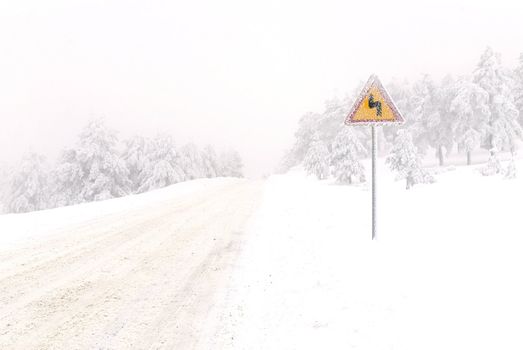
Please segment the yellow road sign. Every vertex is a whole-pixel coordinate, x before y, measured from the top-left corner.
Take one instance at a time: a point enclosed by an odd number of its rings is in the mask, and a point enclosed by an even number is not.
[[[369,79],[345,120],[345,124],[363,124],[386,123],[403,123],[404,119],[398,109],[397,109],[388,93],[382,85],[377,76],[372,75]]]

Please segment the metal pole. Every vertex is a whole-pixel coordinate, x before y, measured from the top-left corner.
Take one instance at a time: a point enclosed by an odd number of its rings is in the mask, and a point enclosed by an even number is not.
[[[372,240],[376,239],[376,171],[377,163],[376,165],[377,151],[377,139],[376,126],[372,124]]]

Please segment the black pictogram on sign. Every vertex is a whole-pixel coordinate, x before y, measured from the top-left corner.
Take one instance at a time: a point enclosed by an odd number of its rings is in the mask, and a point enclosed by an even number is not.
[[[378,116],[382,116],[382,103],[379,101],[374,101],[374,97],[373,94],[370,94],[369,99],[369,104],[368,102],[369,108],[376,108],[376,115]]]

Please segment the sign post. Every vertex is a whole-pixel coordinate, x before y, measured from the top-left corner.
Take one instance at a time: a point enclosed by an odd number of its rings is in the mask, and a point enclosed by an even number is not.
[[[376,125],[371,125],[372,131],[372,240],[376,239],[376,224],[377,220],[376,215],[376,190],[377,192],[376,185],[376,172],[377,146],[377,142]]]
[[[379,80],[376,75],[371,75],[365,86],[350,111],[345,121],[345,125],[370,125],[372,137],[372,232],[372,240],[376,239],[377,235],[377,193],[376,184],[377,178],[376,174],[377,168],[377,127],[381,124],[402,124],[404,119],[392,100],[390,96]]]

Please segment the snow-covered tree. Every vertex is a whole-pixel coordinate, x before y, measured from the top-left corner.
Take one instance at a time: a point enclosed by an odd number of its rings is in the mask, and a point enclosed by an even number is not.
[[[482,175],[487,176],[495,175],[496,174],[501,173],[503,169],[502,168],[501,163],[499,157],[499,151],[495,148],[497,147],[492,147],[491,149],[491,153],[487,162],[485,166],[479,169]]]
[[[439,110],[438,102],[438,88],[429,75],[424,75],[421,79],[414,84],[411,97],[412,101],[412,111],[407,119],[406,128],[408,128],[412,136],[413,141],[422,155],[426,154],[429,146],[434,145],[434,130],[438,125],[442,123],[442,117]]]
[[[329,152],[325,144],[320,139],[316,133],[313,138],[309,148],[307,152],[303,163],[304,167],[308,174],[312,174],[316,176],[319,180],[326,179],[329,175]]]
[[[194,180],[192,179],[202,178],[206,176],[204,169],[204,163],[201,152],[196,145],[190,143],[181,147],[180,151],[181,155],[182,167],[185,173],[188,180]]]
[[[489,46],[480,58],[480,61],[474,73],[474,82],[487,92],[489,96],[488,106],[490,110],[490,114],[488,122],[487,136],[485,146],[490,152],[490,156],[491,160],[484,172],[486,174],[500,173],[499,163],[496,153],[504,149],[509,150],[513,155],[516,151],[516,141],[522,137],[523,133],[521,126],[518,122],[518,117],[519,113],[514,102],[514,98],[512,94],[512,88],[514,84],[506,68],[501,65],[500,55],[495,53]]]
[[[395,104],[406,120],[405,128],[410,124],[413,107],[412,89],[410,83],[406,80],[401,81],[397,79],[393,79],[387,86],[387,90],[389,93]],[[395,138],[398,127],[395,125],[390,125],[385,124],[381,128],[383,131],[385,139],[387,142],[387,144],[391,144]],[[385,142],[381,142],[377,145],[383,144]]]
[[[8,167],[7,164],[3,163],[0,163],[0,214],[3,213],[7,212],[7,201],[9,185],[10,180],[9,175]]]
[[[121,159],[117,148],[118,144],[118,139],[115,132],[107,127],[102,119],[99,119],[89,122],[80,135],[79,142],[76,152],[77,160],[80,164],[84,173],[83,186],[81,193],[81,197],[86,201],[91,201],[107,199],[123,196],[129,193],[129,173],[124,161]]]
[[[493,101],[493,106],[491,110],[493,114],[498,115],[496,119],[492,120],[491,128],[493,135],[494,146],[500,149],[507,150],[514,154],[516,153],[518,144],[517,141],[522,139],[523,135],[523,130],[518,120],[519,113],[514,104],[509,101],[504,101],[502,96],[497,96]]]
[[[435,97],[436,107],[439,113],[439,118],[436,123],[432,126],[430,134],[430,146],[436,150],[436,155],[439,161],[440,166],[444,166],[444,155],[450,153],[454,143],[454,139],[452,131],[452,125],[453,121],[452,114],[450,111],[452,102],[455,96],[456,85],[456,81],[451,75],[447,75],[443,79],[435,92],[436,96]]]
[[[294,135],[295,139],[294,145],[289,153],[286,157],[286,163],[289,168],[300,163],[303,161],[308,150],[314,133],[317,128],[321,115],[317,113],[307,113],[301,117],[298,123],[298,128]]]
[[[342,99],[336,97],[326,101],[323,113],[319,115],[310,135],[316,133],[319,137],[326,145],[330,145],[340,129],[344,127],[344,121],[349,111],[352,102],[351,100],[356,98],[350,98],[347,96]]]
[[[219,173],[219,167],[217,155],[214,149],[210,144],[204,147],[202,154],[203,164],[203,172],[204,176],[208,178],[217,177]]]
[[[339,182],[352,184],[354,178],[361,182],[365,181],[364,168],[359,159],[366,152],[364,147],[358,138],[356,131],[353,127],[343,127],[338,133],[333,141],[331,149],[330,162],[333,167],[333,174]]]
[[[452,120],[451,125],[451,131],[457,143],[459,150],[466,153],[467,157],[467,164],[471,165],[471,156],[472,152],[480,147],[481,141],[485,136],[487,131],[490,112],[488,104],[488,94],[486,91],[466,77],[462,77],[456,82],[454,98],[451,100],[449,111]]]
[[[171,136],[163,134],[156,136],[152,141],[148,143],[147,156],[148,161],[146,162],[140,178],[140,186],[137,191],[140,193],[160,188],[186,180],[185,179],[185,174],[181,166],[181,157],[175,148],[174,142]]]
[[[142,172],[147,168],[150,161],[148,152],[152,146],[148,144],[152,141],[142,136],[135,136],[124,141],[125,147],[122,156],[123,160],[124,160],[129,171],[129,181],[130,179],[131,192],[135,193],[142,184],[141,182],[143,178]]]
[[[220,166],[220,176],[233,177],[243,177],[242,172],[243,164],[240,156],[238,152],[233,150],[225,152],[220,154],[219,162]]]
[[[509,179],[513,179],[516,178],[517,174],[517,171],[514,157],[510,157],[512,158],[509,161],[509,163],[505,172],[505,178]]]
[[[55,174],[54,191],[57,197],[56,205],[65,205],[119,197],[128,194],[130,190],[129,172],[117,149],[118,143],[116,132],[106,127],[103,119],[97,119],[89,122],[80,134],[76,147],[63,153]]]
[[[84,185],[85,175],[82,165],[77,158],[77,151],[74,149],[68,149],[63,151],[56,167],[52,172],[51,182],[52,204],[53,207],[58,207],[80,203],[86,200],[80,196]]]
[[[413,185],[421,183],[429,183],[434,181],[433,177],[426,171],[422,168],[420,155],[412,140],[412,137],[408,130],[403,129],[398,131],[391,153],[386,160],[392,170],[398,173],[398,178],[406,180],[406,188],[410,189]]]
[[[276,170],[281,173],[286,171],[292,167],[303,162],[313,140],[314,135],[326,145],[330,148],[332,141],[340,129],[344,127],[344,121],[359,91],[353,93],[342,98],[335,97],[326,101],[324,109],[322,113],[316,113],[310,112],[305,114],[299,121],[297,130],[295,133],[295,142],[291,149],[285,153],[283,159]],[[367,148],[370,146],[365,143],[362,145]],[[366,129],[361,133],[369,133]],[[364,86],[362,81],[361,86]]]
[[[23,157],[20,165],[12,175],[10,183],[7,201],[7,211],[17,213],[39,210],[47,208],[48,202],[48,180],[44,157],[35,153],[31,153]]]
[[[514,72],[515,92],[515,103],[517,108],[519,112],[519,121],[521,126],[523,126],[523,53],[521,53],[519,57],[519,62],[517,67]]]
[[[324,111],[321,113],[306,113],[299,121],[297,130],[295,134],[295,142],[291,150],[285,154],[285,158],[280,167],[280,170],[287,170],[297,164],[302,163],[308,151],[313,140],[314,134],[320,140],[329,146],[340,128],[342,128],[353,98],[347,96],[341,99],[336,97],[328,100],[325,103]]]
[[[295,157],[292,149],[289,149],[284,152],[284,155],[274,170],[275,173],[279,174],[283,174],[289,171],[296,163]]]

